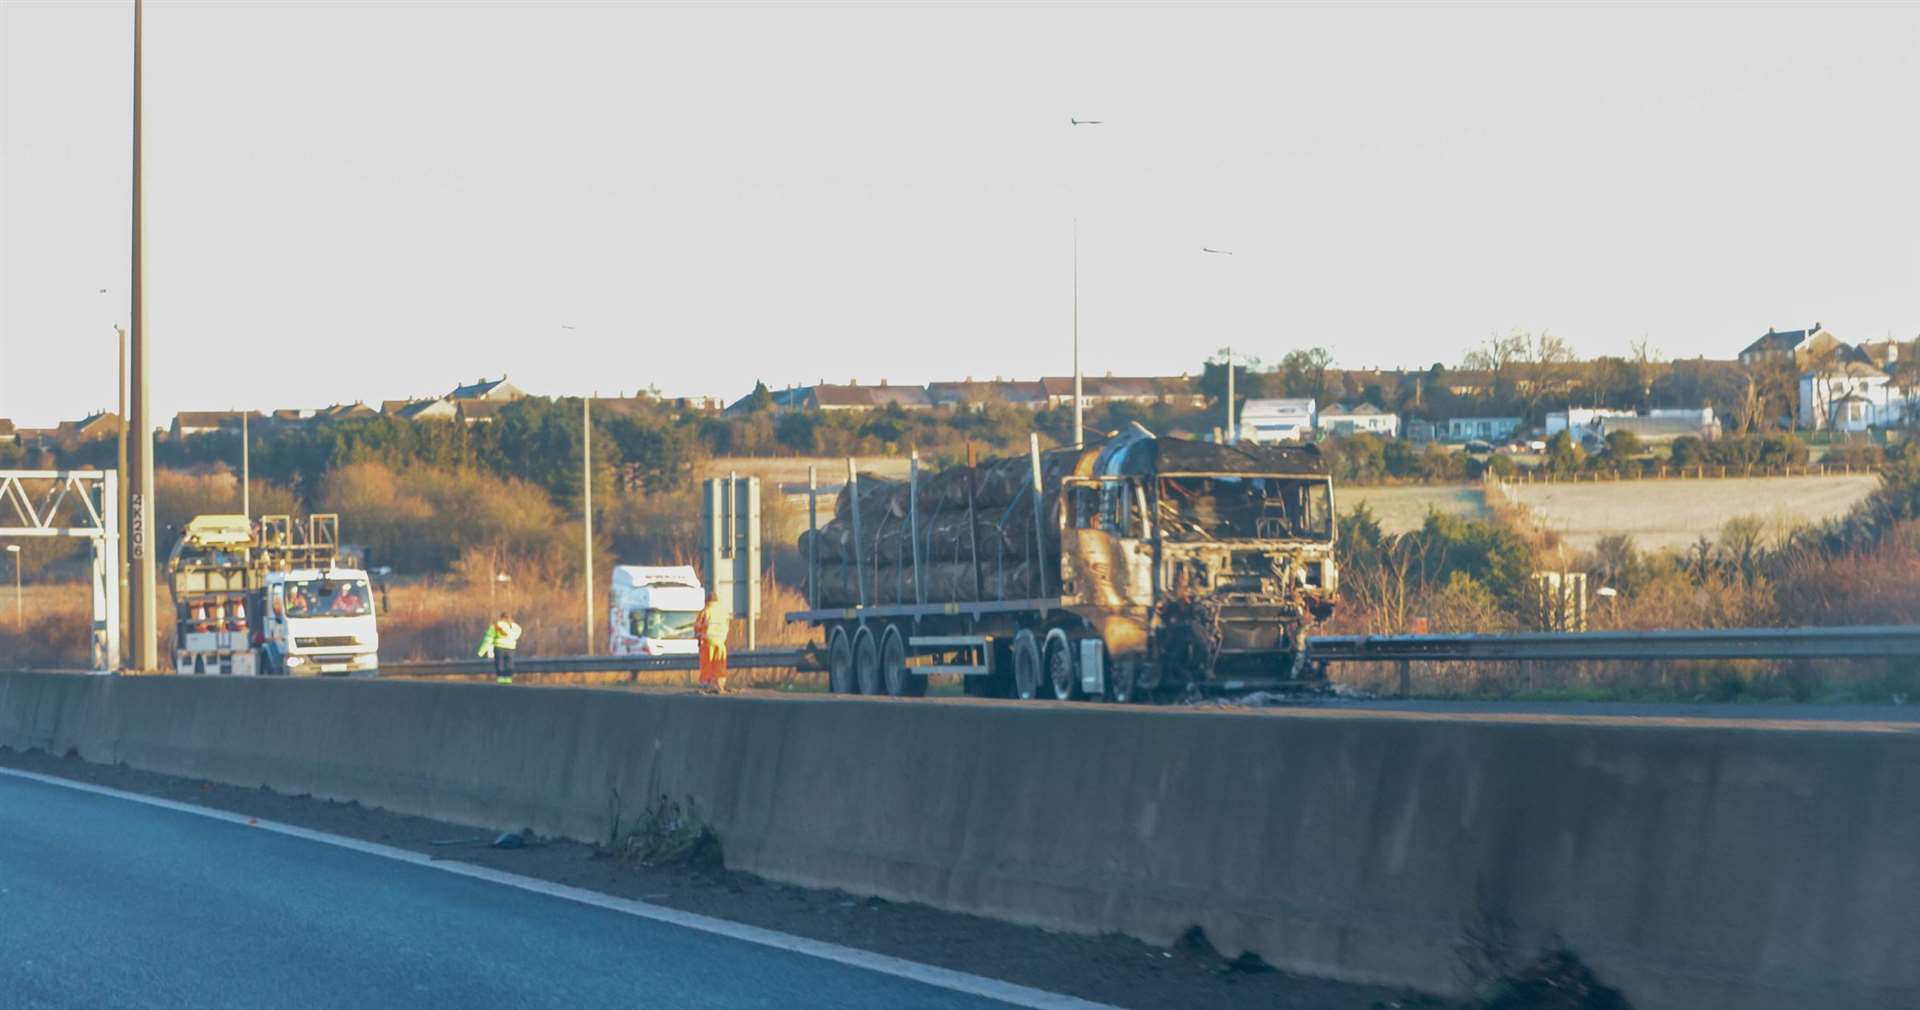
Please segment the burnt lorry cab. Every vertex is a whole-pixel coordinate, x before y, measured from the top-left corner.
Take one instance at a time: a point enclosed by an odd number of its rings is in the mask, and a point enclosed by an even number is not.
[[[1306,630],[1332,615],[1337,589],[1331,480],[1315,447],[1228,446],[1165,438],[1123,437],[1090,451],[1090,473],[1062,481],[1061,605],[1104,645],[1105,678],[1136,690],[1199,687],[1245,688],[1293,683],[1313,674],[1297,662]]]
[[[1198,691],[1316,686],[1323,674],[1301,660],[1306,632],[1332,614],[1338,588],[1331,479],[1316,448],[1217,444],[1158,437],[1137,426],[1101,443],[952,468],[892,482],[864,474],[841,491],[832,523],[812,526],[800,545],[809,566],[809,609],[787,617],[821,627],[834,691],[918,695],[930,674],[962,674],[968,693],[1121,700]]]

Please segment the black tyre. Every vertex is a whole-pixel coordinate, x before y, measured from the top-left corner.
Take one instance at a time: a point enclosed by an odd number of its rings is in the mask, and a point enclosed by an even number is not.
[[[1079,671],[1074,652],[1075,644],[1061,631],[1056,629],[1048,635],[1045,648],[1046,672],[1053,699],[1063,701],[1071,700],[1080,695]]]
[[[884,690],[880,665],[878,645],[870,627],[862,626],[853,637],[853,666],[859,694],[872,696],[882,694]]]
[[[915,697],[925,695],[927,679],[908,670],[906,636],[900,625],[889,625],[881,637],[879,659],[884,687],[887,694],[896,697]]]
[[[1031,630],[1022,629],[1014,637],[1011,650],[1014,696],[1020,699],[1029,700],[1037,697],[1041,688],[1042,672],[1042,661],[1040,643]]]
[[[841,626],[834,626],[828,634],[828,666],[830,692],[838,694],[852,694],[857,692],[857,682],[855,678],[852,646],[845,628]]]

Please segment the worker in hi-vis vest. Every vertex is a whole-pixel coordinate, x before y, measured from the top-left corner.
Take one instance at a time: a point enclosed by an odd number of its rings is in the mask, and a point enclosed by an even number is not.
[[[729,610],[721,603],[715,590],[709,588],[705,607],[696,618],[695,631],[699,647],[699,683],[704,691],[722,694],[726,693],[728,680],[726,641],[728,636],[730,616]]]
[[[478,653],[480,657],[493,657],[497,684],[511,684],[513,677],[513,657],[522,631],[521,626],[514,622],[507,612],[502,612],[495,621],[488,626]]]

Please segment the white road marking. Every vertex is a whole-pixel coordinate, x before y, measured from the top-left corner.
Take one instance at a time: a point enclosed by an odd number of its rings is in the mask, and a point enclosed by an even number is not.
[[[190,804],[32,772],[0,767],[0,774],[226,822],[525,890],[603,909],[816,958],[1033,1010],[1117,1010],[1121,1008],[944,968],[629,899],[625,899],[467,863],[440,859],[405,849]]]

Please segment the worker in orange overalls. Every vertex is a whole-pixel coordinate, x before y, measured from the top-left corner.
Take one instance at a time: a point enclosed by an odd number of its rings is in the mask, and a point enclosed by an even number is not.
[[[728,677],[726,643],[729,629],[730,613],[721,603],[715,590],[709,589],[705,606],[696,619],[695,632],[699,647],[699,684],[704,692],[719,694],[726,694]]]

